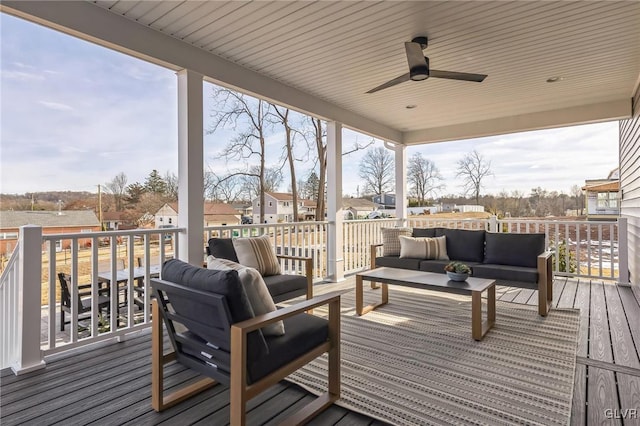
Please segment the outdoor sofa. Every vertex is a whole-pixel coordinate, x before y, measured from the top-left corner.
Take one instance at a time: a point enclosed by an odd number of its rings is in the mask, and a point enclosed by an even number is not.
[[[495,279],[497,284],[528,289],[538,290],[538,307],[540,316],[546,316],[549,310],[552,298],[552,253],[545,250],[545,233],[495,233],[482,230],[468,230],[441,228],[384,228],[383,233],[383,243],[371,245],[371,268],[388,267],[439,273],[445,273],[444,267],[451,261],[460,261],[469,266],[473,277]],[[439,258],[409,257],[400,255],[400,235],[404,237],[419,238],[429,238],[444,237],[446,244],[446,256]],[[378,256],[379,248],[383,248],[382,256]]]

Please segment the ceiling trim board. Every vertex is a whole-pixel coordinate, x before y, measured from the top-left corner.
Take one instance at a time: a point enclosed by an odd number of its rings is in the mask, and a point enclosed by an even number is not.
[[[404,133],[403,144],[410,145],[468,139],[526,131],[537,130],[624,119],[631,117],[631,98],[627,98],[608,102],[533,113],[460,124],[413,131]]]

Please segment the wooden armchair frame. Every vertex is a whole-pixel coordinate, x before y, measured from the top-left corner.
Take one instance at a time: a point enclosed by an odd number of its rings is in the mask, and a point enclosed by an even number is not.
[[[156,297],[152,302],[152,406],[158,413],[219,383],[228,384],[230,388],[230,425],[235,426],[244,425],[246,420],[246,405],[249,400],[324,353],[328,352],[328,390],[292,416],[288,418],[285,424],[300,424],[308,421],[339,399],[340,393],[340,296],[336,294],[323,295],[273,312],[231,325],[228,329],[230,336],[230,350],[229,354],[230,368],[229,374],[216,370],[208,371],[194,362],[184,363],[207,377],[165,396],[163,386],[163,369],[166,364],[180,358],[175,351],[179,347],[176,343],[175,329],[172,322],[174,320],[188,326],[189,320],[185,321],[167,307],[170,303],[163,290],[173,286],[172,291],[189,292],[204,300],[208,299],[215,303],[226,304],[223,296],[192,289],[177,284],[159,280],[152,280],[153,290]],[[328,326],[328,340],[313,349],[254,383],[247,384],[247,334],[277,321],[308,311],[322,305],[329,305]],[[174,348],[174,352],[163,354],[163,323],[167,329]]]

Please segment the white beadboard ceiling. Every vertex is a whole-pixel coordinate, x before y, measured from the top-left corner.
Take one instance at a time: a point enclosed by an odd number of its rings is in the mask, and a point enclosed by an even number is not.
[[[410,144],[627,117],[631,110],[631,96],[640,78],[640,2],[636,1],[424,1],[420,2],[288,1],[97,1],[83,4],[80,15],[88,16],[88,6],[110,12],[110,31],[118,32],[133,24],[152,30],[264,76],[283,84],[272,88],[253,86],[250,91],[278,100],[282,86],[324,102],[324,108],[314,112],[313,104],[289,102],[291,106],[321,115],[335,106],[338,115],[352,114],[362,120],[347,118],[345,124],[375,135]],[[426,52],[433,69],[489,74],[483,84],[432,78],[419,82],[409,82],[372,94],[365,91],[408,71],[403,43],[421,35],[430,37]],[[3,9],[77,34],[94,29],[82,29],[81,16],[60,18],[52,25],[53,14],[39,16],[39,7],[28,7],[9,1]],[[210,79],[238,87],[243,86],[212,71]],[[150,56],[137,45],[115,47]],[[383,125],[387,132],[369,126],[367,120]],[[546,83],[547,77],[562,76],[558,83]],[[86,38],[95,40],[98,36],[92,34]]]

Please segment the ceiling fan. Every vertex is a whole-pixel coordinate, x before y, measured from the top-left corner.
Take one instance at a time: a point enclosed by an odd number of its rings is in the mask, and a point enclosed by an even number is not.
[[[436,70],[429,69],[429,58],[425,57],[422,52],[428,45],[428,37],[416,37],[410,42],[405,42],[405,47],[409,69],[409,73],[404,74],[370,90],[365,93],[373,93],[396,85],[410,80],[417,81],[425,80],[430,77],[477,82],[482,82],[488,75]]]

